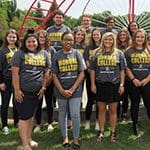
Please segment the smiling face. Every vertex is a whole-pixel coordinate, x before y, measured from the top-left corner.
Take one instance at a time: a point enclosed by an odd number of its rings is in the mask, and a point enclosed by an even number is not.
[[[142,32],[137,32],[137,34],[135,36],[135,45],[138,47],[143,47],[143,45],[145,42],[145,34]]]
[[[77,43],[74,43],[79,45],[82,44],[83,40],[84,42],[85,37],[85,33],[82,31],[80,30],[76,32],[75,37],[75,42]]]
[[[56,14],[54,18],[53,19],[56,27],[57,26],[61,26],[64,21],[63,15]]]
[[[114,40],[113,36],[110,35],[110,36],[105,37],[103,42],[105,50],[106,49],[107,50],[111,50],[113,46],[114,42]]]
[[[45,45],[46,41],[46,36],[44,34],[40,33],[39,37],[39,41],[40,45]]]
[[[129,27],[131,32],[133,33],[131,34],[135,33],[135,32],[138,28],[138,26],[136,22],[132,22]]]
[[[65,51],[67,52],[70,51],[74,43],[74,38],[72,34],[70,33],[66,34],[65,34],[62,39],[62,42],[64,50]]]
[[[9,33],[6,38],[9,45],[15,45],[15,44],[17,40],[17,35],[14,33]]]
[[[107,28],[109,29],[113,29],[113,28],[115,25],[115,21],[112,19],[113,20],[109,20],[106,24]]]
[[[119,39],[122,43],[125,42],[126,42],[126,38],[127,38],[126,32],[122,31],[122,33],[121,31],[119,35]]]
[[[82,21],[81,22],[84,28],[87,29],[91,26],[91,18],[86,16],[83,16]]]
[[[30,37],[29,36],[25,42],[26,47],[29,51],[34,52],[35,52],[38,46],[38,42],[36,38],[33,36]]]
[[[99,29],[98,31],[97,29],[93,31],[92,36],[93,40],[96,42],[100,42],[101,38],[101,34]]]

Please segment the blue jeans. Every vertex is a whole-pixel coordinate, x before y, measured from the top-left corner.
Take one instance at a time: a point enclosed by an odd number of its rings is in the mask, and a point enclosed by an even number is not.
[[[68,113],[70,109],[70,113],[73,126],[73,137],[75,138],[79,138],[80,126],[80,109],[81,101],[81,97],[77,97],[79,98],[62,99],[57,99],[59,107],[59,121],[61,129],[61,133],[63,137],[69,136],[68,135],[67,131],[67,127]]]

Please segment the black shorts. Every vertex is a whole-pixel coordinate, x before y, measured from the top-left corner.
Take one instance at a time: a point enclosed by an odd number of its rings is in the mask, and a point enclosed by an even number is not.
[[[19,119],[23,120],[27,120],[33,117],[34,116],[39,102],[38,95],[37,96],[38,92],[27,92],[23,91],[24,97],[23,96],[23,101],[20,103],[16,101],[15,102],[16,107],[19,115]]]
[[[120,96],[118,92],[119,86],[119,82],[118,84],[114,84],[109,82],[101,83],[97,82],[96,85],[97,90],[96,95],[96,101],[99,102],[103,102],[107,103],[118,102],[120,98]]]

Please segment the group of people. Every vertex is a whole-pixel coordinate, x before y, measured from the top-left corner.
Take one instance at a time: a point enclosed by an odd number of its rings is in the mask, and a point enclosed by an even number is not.
[[[48,126],[47,130],[51,131],[54,129],[52,125],[53,119],[53,103],[55,99],[58,102],[59,114],[58,118],[60,126],[62,138],[62,144],[65,148],[70,146],[67,128],[67,121],[71,120],[72,124],[73,140],[73,149],[80,149],[80,144],[79,140],[80,134],[80,110],[82,103],[82,95],[84,88],[84,82],[86,82],[87,99],[87,103],[85,111],[85,128],[89,130],[93,104],[96,104],[96,129],[99,131],[95,141],[101,142],[104,136],[107,108],[109,111],[110,133],[110,138],[111,142],[116,142],[117,138],[116,131],[117,118],[121,115],[122,120],[126,119],[128,107],[128,98],[130,98],[131,104],[131,116],[133,128],[133,135],[139,136],[138,120],[139,106],[142,97],[149,118],[150,120],[150,51],[147,42],[147,33],[134,21],[129,24],[128,28],[123,28],[118,31],[114,29],[115,20],[112,16],[106,17],[106,29],[102,30],[100,28],[91,26],[92,18],[90,14],[84,14],[81,18],[81,26],[75,28],[72,33],[71,29],[63,24],[64,18],[64,14],[59,10],[53,15],[54,24],[45,30],[41,30],[35,33],[33,29],[28,30],[27,34],[23,38],[21,46],[19,48],[19,38],[16,29],[10,29],[6,35],[4,47],[0,51],[0,86],[2,103],[1,108],[2,131],[5,135],[9,133],[7,114],[11,95],[13,92],[13,101],[14,123],[18,128],[24,150],[30,150],[38,145],[37,141],[32,140],[32,129],[35,133],[40,130],[41,125],[41,113],[43,97],[45,98],[47,108]],[[36,121],[36,126],[33,130],[34,117]],[[120,101],[122,101],[122,105],[120,106]]]

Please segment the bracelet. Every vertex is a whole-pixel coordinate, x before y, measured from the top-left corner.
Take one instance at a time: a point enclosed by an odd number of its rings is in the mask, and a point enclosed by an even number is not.
[[[134,77],[130,80],[132,81],[136,78]]]

